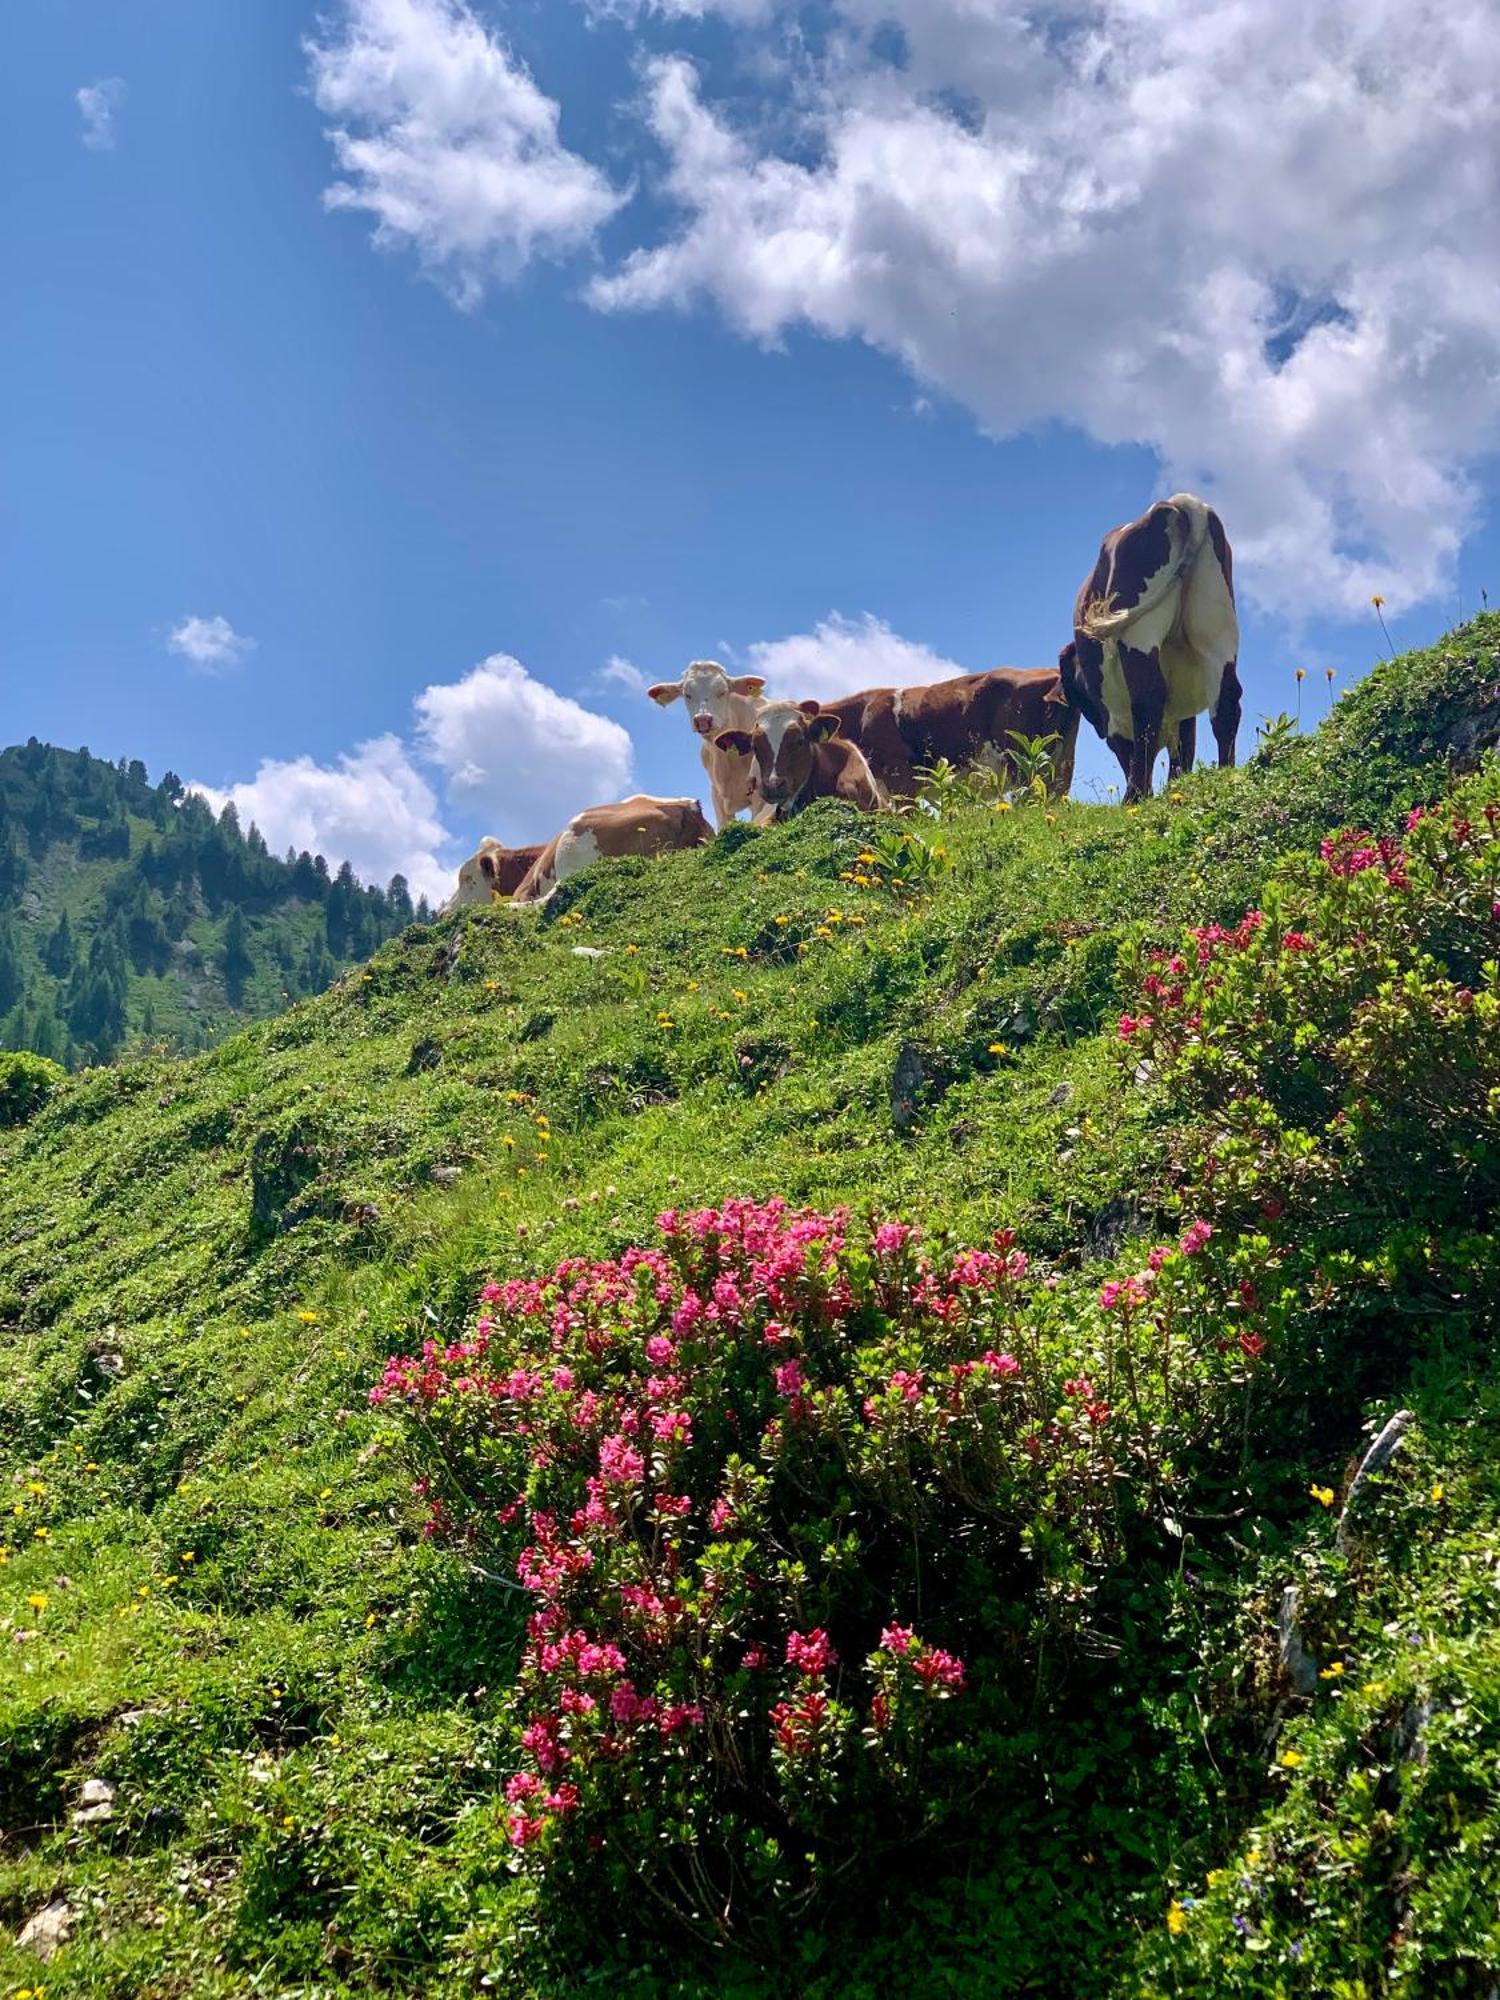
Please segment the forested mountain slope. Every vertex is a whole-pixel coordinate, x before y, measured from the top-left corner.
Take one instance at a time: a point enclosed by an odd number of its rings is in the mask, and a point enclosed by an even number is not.
[[[189,1053],[210,1046],[240,1022],[280,1012],[292,1001],[323,990],[343,966],[363,958],[413,918],[412,901],[400,877],[386,889],[360,886],[346,865],[332,875],[323,859],[306,854],[273,857],[256,828],[241,830],[231,805],[218,816],[170,772],[154,787],[140,761],[109,763],[84,750],[67,751],[32,741],[0,752],[0,1048],[31,1050],[72,1067],[109,1060],[134,1039]]]
[[[1236,772],[1202,771],[1138,810],[945,794],[939,817],[877,825],[834,804],[664,860],[599,865],[539,912],[479,911],[408,929],[328,991],[185,1062],[156,1055],[62,1081],[0,1135],[0,1988],[61,1995],[626,1994],[1472,1995],[1500,1980],[1500,1496],[1494,1211],[1500,1196],[1500,617],[1375,671],[1312,739],[1277,737]],[[1402,1411],[1402,1442],[1378,1477],[1355,1479],[1372,1437]]]

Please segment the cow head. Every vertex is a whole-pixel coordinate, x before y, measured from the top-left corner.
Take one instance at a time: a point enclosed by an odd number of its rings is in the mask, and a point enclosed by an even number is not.
[[[823,711],[815,699],[799,703],[778,702],[763,708],[752,731],[734,730],[722,732],[714,739],[720,751],[754,759],[753,788],[762,800],[782,815],[794,806],[812,777],[815,746],[839,734],[840,718]]]
[[[756,675],[729,676],[717,662],[703,660],[692,662],[678,683],[657,683],[646,690],[648,697],[664,707],[680,698],[685,702],[690,722],[696,734],[706,738],[713,738],[736,720],[731,705],[732,697],[756,697],[765,686],[764,678]]]
[[[459,872],[457,889],[446,908],[453,909],[487,904],[494,900],[498,890],[501,857],[505,850],[491,837],[486,837],[478,851],[461,865]]]
[[[1108,733],[1108,719],[1102,696],[1102,681],[1098,670],[1103,650],[1094,640],[1088,642],[1092,672],[1086,670],[1077,641],[1072,641],[1062,648],[1059,654],[1060,689],[1058,695],[1048,695],[1049,700],[1060,700],[1066,705],[1079,711],[1102,737]]]

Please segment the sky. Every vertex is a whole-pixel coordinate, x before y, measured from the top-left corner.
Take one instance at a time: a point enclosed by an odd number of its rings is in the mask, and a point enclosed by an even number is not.
[[[1236,555],[1248,750],[1257,719],[1301,705],[1309,723],[1387,647],[1425,643],[1500,589],[1500,9],[1467,0],[861,0],[152,0],[12,0],[0,17],[0,730],[172,769],[267,834],[440,898],[480,835],[543,840],[582,805],[640,791],[708,796],[683,713],[649,704],[643,687],[707,656],[798,696],[1054,659],[1103,533],[1182,486],[1219,507]],[[1085,724],[1075,789],[1088,796],[1118,775]]]

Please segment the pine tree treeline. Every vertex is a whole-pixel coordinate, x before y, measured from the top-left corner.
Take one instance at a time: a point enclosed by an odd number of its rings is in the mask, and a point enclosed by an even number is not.
[[[430,916],[398,874],[385,889],[361,885],[346,863],[332,875],[324,858],[304,852],[275,857],[255,825],[242,829],[232,803],[217,814],[170,771],[154,786],[140,760],[112,762],[32,740],[0,752],[0,1050],[30,1050],[73,1067],[109,1060],[134,1038],[162,1039],[185,1051],[209,1046],[246,1017],[263,1016],[327,987],[344,966],[362,960],[408,923]]]

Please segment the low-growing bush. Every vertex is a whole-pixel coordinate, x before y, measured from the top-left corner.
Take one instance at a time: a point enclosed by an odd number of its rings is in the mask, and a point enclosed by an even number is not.
[[[0,1129],[21,1125],[36,1114],[65,1080],[68,1074],[59,1064],[45,1057],[24,1051],[0,1053]]]
[[[598,1893],[657,1908],[701,1933],[749,1934],[924,1835],[955,1827],[979,1790],[969,1740],[978,1723],[1014,1727],[1042,1688],[1056,1690],[1086,1633],[1096,1582],[1160,1521],[1181,1461],[1216,1442],[1237,1448],[1243,1405],[1264,1347],[1237,1298],[1226,1298],[1205,1222],[1108,1285],[1035,1272],[1006,1230],[984,1249],[925,1246],[914,1228],[735,1200],[717,1209],[659,1217],[659,1243],[486,1287],[477,1319],[459,1337],[389,1361],[372,1400],[405,1414],[422,1462],[429,1536],[522,1583],[535,1605],[511,1706],[518,1762],[506,1785],[510,1838],[524,1866],[567,1895],[574,1916]]]

